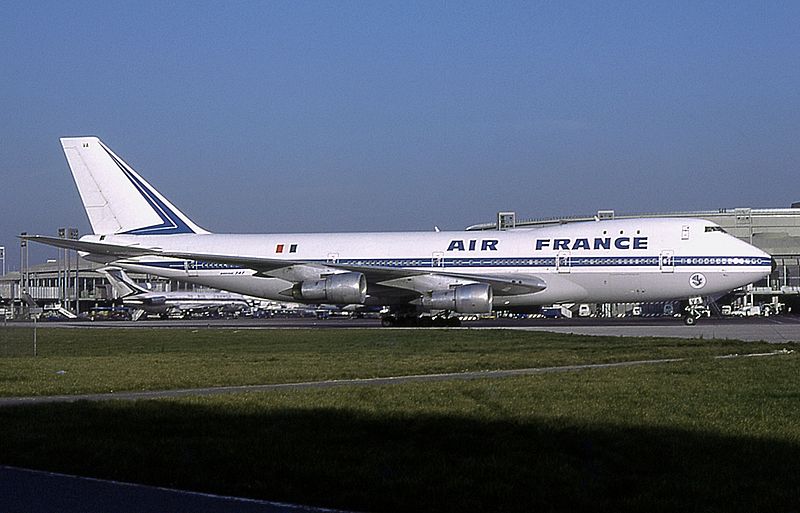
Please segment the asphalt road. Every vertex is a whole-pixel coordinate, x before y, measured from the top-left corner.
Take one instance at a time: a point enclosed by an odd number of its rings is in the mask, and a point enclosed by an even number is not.
[[[178,513],[337,513],[333,510],[273,502],[222,496],[105,480],[5,466],[0,466],[0,510],[6,512],[47,513],[161,513],[165,512]]]
[[[712,338],[783,343],[800,341],[800,316],[785,315],[766,318],[702,318],[696,326],[685,326],[680,318],[637,317],[619,318],[529,319],[490,319],[464,322],[462,328],[438,328],[443,329],[514,329],[605,336],[663,337],[680,338]],[[378,319],[352,319],[333,317],[328,319],[302,318],[178,320],[114,321],[39,323],[40,327],[83,328],[176,328],[201,329],[206,328],[229,329],[314,329],[318,328],[339,329],[431,329],[427,328],[381,328]]]

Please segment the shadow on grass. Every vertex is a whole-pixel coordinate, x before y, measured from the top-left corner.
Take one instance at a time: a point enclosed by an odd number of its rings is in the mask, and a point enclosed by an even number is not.
[[[463,416],[379,416],[360,411],[333,409],[281,409],[236,413],[205,405],[153,402],[88,403],[11,408],[0,410],[0,463],[195,490],[364,511],[797,511],[799,501],[800,445],[745,438],[730,438],[679,430],[572,424],[569,420],[495,421]]]

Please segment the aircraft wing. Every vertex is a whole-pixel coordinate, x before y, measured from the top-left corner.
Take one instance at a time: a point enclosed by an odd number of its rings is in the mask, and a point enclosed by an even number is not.
[[[42,243],[48,245],[61,248],[96,254],[123,257],[135,257],[156,254],[154,249],[135,246],[127,246],[75,240],[49,236],[39,235],[24,235],[19,237],[24,240]]]
[[[495,295],[500,296],[505,296],[526,294],[539,292],[547,288],[547,284],[543,279],[537,276],[531,275],[502,274],[478,275],[464,275],[452,273],[444,273],[444,275],[454,277],[472,280],[490,285]]]
[[[256,271],[263,276],[277,277],[291,281],[301,281],[307,279],[318,279],[320,274],[328,274],[343,270],[363,273],[369,284],[421,293],[428,291],[446,289],[452,286],[470,283],[485,283],[491,286],[494,294],[504,296],[534,293],[544,290],[547,286],[545,280],[533,275],[497,274],[479,275],[449,272],[445,268],[409,269],[340,263],[311,262],[302,260],[275,259],[258,256],[245,256],[225,254],[212,254],[176,251],[166,251],[160,248],[115,245],[98,242],[80,241],[40,235],[28,235],[21,238],[58,247],[96,254],[121,257],[158,256],[242,266]]]
[[[444,268],[418,269],[410,269],[364,266],[341,264],[325,264],[331,267],[350,271],[363,273],[367,279],[368,283],[378,283],[385,286],[410,289],[421,292],[446,289],[453,285],[457,285],[469,283],[485,283],[491,286],[494,294],[500,296],[515,295],[533,293],[544,290],[547,286],[544,280],[536,276],[530,275],[500,274],[489,274],[483,275],[449,272]]]
[[[163,251],[157,254],[168,257],[237,265],[255,270],[262,275],[282,278],[291,281],[299,281],[303,279],[318,278],[319,274],[328,274],[340,271],[361,272],[370,284],[421,292],[446,289],[453,285],[472,283],[485,283],[491,286],[494,294],[501,296],[525,294],[539,292],[546,288],[546,282],[537,276],[508,274],[494,274],[478,275],[448,272],[445,268],[411,269],[326,262],[309,262],[301,260],[289,260],[258,257],[172,252]]]
[[[266,272],[292,265],[303,264],[306,262],[300,261],[231,255],[222,255],[172,251],[166,251],[161,248],[130,245],[122,245],[84,241],[41,235],[22,235],[21,239],[45,244],[56,247],[94,254],[124,258],[147,256],[157,256],[238,265],[260,271]]]

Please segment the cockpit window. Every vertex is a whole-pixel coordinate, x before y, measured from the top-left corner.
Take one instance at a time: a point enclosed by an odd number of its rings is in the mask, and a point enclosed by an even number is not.
[[[711,232],[718,232],[727,233],[724,229],[718,226],[707,226],[706,225],[705,230],[706,233]]]

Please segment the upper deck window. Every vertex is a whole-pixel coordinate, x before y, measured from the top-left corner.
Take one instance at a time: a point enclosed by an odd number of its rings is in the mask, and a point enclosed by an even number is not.
[[[718,232],[727,233],[724,229],[718,226],[707,226],[706,225],[705,230],[706,233],[711,232]]]

